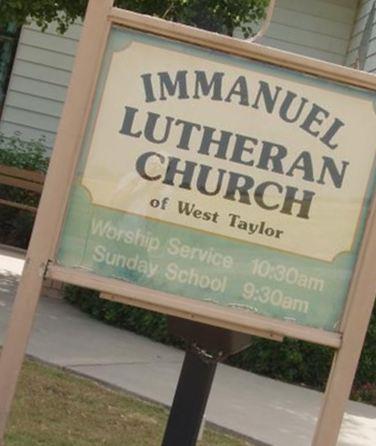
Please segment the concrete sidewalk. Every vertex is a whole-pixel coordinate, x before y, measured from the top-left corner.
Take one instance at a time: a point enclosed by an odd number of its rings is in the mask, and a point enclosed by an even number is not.
[[[42,298],[37,313],[32,336],[29,344],[28,353],[44,361],[68,368],[73,371],[118,387],[147,399],[167,405],[171,404],[183,359],[183,352],[154,342],[126,331],[110,327],[91,319],[63,301]],[[226,366],[222,364],[218,369],[207,410],[208,421],[256,440],[260,444],[276,446],[310,446],[322,395],[317,392],[286,384]],[[358,403],[349,402],[338,446],[376,446],[376,408]],[[2,343],[16,288],[23,265],[22,255],[0,251],[0,343]]]

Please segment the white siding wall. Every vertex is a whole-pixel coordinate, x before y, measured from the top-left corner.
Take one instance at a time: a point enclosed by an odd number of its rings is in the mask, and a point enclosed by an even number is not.
[[[347,65],[352,65],[356,61],[358,49],[361,41],[363,31],[366,25],[369,14],[374,0],[360,0],[358,11],[350,43],[347,61]],[[376,73],[376,18],[374,19],[372,35],[369,47],[367,61],[365,66],[365,70],[371,72]]]
[[[23,27],[18,47],[3,113],[0,124],[0,131],[10,136],[16,131],[21,132],[24,139],[35,139],[45,135],[48,147],[53,145],[69,82],[81,29],[81,25],[73,25],[64,36],[58,35],[52,25],[44,34],[34,25]]]
[[[272,22],[264,38],[259,43],[311,57],[339,64],[344,64],[356,13],[357,0],[277,0],[276,6]]]
[[[25,139],[36,138],[45,134],[49,147],[53,145],[71,73],[77,43],[82,27],[74,24],[64,36],[57,35],[52,26],[45,33],[41,33],[35,26],[28,26],[23,29],[11,79],[9,91],[0,125],[0,131],[10,135],[15,131],[20,131]],[[267,45],[344,65],[356,14],[357,0],[278,0],[272,23],[265,38],[260,42]]]

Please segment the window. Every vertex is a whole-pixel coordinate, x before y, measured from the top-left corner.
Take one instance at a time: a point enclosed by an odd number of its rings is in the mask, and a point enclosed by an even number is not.
[[[4,27],[0,27],[0,117],[2,112],[2,111],[9,81],[9,79],[16,49],[19,35],[19,28],[14,25],[9,25]]]

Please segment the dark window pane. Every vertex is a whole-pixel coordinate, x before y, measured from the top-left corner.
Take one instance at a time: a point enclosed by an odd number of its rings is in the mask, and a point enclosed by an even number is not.
[[[6,27],[0,27],[0,116],[1,113],[6,94],[7,89],[11,70],[14,57],[19,35],[19,28],[14,25],[9,25]]]

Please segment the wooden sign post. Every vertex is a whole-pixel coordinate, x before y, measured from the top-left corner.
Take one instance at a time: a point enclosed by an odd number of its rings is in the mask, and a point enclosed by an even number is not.
[[[376,120],[375,103],[376,78],[372,75],[243,41],[115,8],[111,0],[90,0],[76,62],[20,286],[18,290],[0,362],[0,433],[3,437],[44,277],[99,290],[111,299],[193,321],[243,333],[278,339],[287,336],[332,347],[336,353],[313,446],[335,446],[371,312],[375,293],[374,269],[376,249],[374,174]]]

